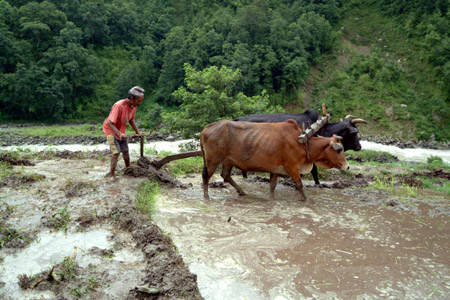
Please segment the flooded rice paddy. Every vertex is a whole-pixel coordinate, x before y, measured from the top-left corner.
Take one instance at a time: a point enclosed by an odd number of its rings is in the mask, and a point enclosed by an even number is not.
[[[211,189],[212,200],[203,202],[200,186],[184,191],[167,191],[160,197],[157,224],[171,235],[184,259],[198,276],[199,287],[205,299],[269,299],[274,300],[327,299],[447,299],[450,294],[450,228],[448,211],[449,199],[434,200],[430,203],[424,198],[413,203],[403,203],[394,207],[385,204],[390,195],[356,189],[336,190],[332,189],[306,188],[306,195],[315,202],[298,202],[298,192],[291,187],[277,186],[275,201],[270,200],[268,183],[240,182],[249,195],[245,197],[237,197],[233,188]],[[447,207],[447,212],[438,212],[440,205]]]
[[[413,195],[391,193],[353,184],[348,187],[332,188],[316,188],[311,181],[305,180],[305,193],[310,201],[298,202],[298,193],[293,187],[279,183],[275,191],[275,200],[269,200],[269,183],[256,180],[253,173],[249,179],[233,176],[249,195],[239,198],[232,187],[210,188],[211,201],[204,201],[200,173],[178,178],[190,187],[186,189],[161,187],[153,220],[173,241],[186,266],[197,276],[197,282],[202,298],[209,300],[389,299],[450,299],[450,200],[448,196],[432,194],[419,190]],[[160,247],[151,247],[134,238],[137,234],[122,229],[132,222],[136,228],[146,227],[145,223],[131,216],[120,228],[113,222],[116,215],[127,215],[133,206],[136,184],[149,179],[121,176],[118,182],[112,182],[105,176],[109,167],[109,157],[99,157],[94,159],[67,159],[55,158],[35,161],[36,166],[16,166],[15,169],[42,175],[46,178],[25,187],[0,186],[1,212],[11,226],[26,234],[29,244],[0,248],[0,298],[9,299],[120,299],[144,299],[130,292],[137,286],[148,284],[150,278],[165,261],[149,261],[148,257],[164,250]],[[74,293],[80,281],[63,291],[41,288],[22,290],[17,277],[22,274],[32,275],[47,270],[69,256],[75,256],[81,271],[77,278],[95,278],[98,284],[81,297]],[[71,217],[66,230],[56,230],[50,226],[50,219],[64,209]],[[171,296],[167,290],[153,299],[185,299]],[[132,163],[137,160],[138,155],[136,149],[132,154]],[[210,181],[223,181],[217,174]],[[164,268],[166,276],[174,276]],[[123,161],[118,166],[123,169]]]

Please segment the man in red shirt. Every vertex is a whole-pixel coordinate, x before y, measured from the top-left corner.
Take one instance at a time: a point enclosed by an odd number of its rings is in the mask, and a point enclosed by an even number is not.
[[[134,120],[137,107],[141,104],[144,97],[144,90],[137,85],[129,90],[127,98],[118,101],[114,104],[110,113],[103,125],[103,130],[112,152],[112,156],[110,166],[110,176],[114,178],[119,155],[122,151],[126,167],[130,166],[130,160],[127,139],[127,135],[125,134],[127,123],[130,123],[136,134],[140,134]]]

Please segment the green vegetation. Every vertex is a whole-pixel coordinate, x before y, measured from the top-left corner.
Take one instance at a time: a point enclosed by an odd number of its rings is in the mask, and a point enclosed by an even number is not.
[[[21,229],[17,230],[13,228],[7,226],[6,224],[0,223],[0,249],[1,249],[8,243],[15,240],[19,239],[25,241],[26,243],[30,243],[30,241],[24,233],[23,234]]]
[[[389,177],[377,177],[376,180],[372,186],[373,188],[385,191],[398,196],[404,196],[415,197],[417,194],[417,187],[411,186],[404,183],[403,182],[400,186],[396,184],[393,176]]]
[[[13,172],[13,168],[12,168],[11,164],[8,163],[3,161],[0,161],[0,180],[2,180],[7,176]]]
[[[144,214],[151,215],[155,210],[156,195],[159,194],[159,187],[157,182],[141,182],[137,188],[135,204],[136,208]]]
[[[422,177],[424,176],[417,178],[421,180],[423,186],[421,187],[432,190],[439,193],[449,196],[450,196],[450,183],[448,180],[445,182],[441,182],[443,181],[435,178]]]
[[[434,2],[417,0],[406,3],[402,1],[351,1],[345,7],[345,15],[336,27],[340,38],[332,53],[324,55],[312,74],[316,84],[315,88],[312,92],[312,101],[317,104],[324,102],[335,115],[342,117],[350,113],[356,116],[370,120],[371,126],[363,129],[364,133],[390,135],[408,140],[423,139],[450,140],[449,111],[450,107],[447,75],[443,75],[443,65],[449,61],[448,47],[450,39],[448,29],[450,25],[448,20],[445,16],[449,8],[448,4],[439,9],[422,9]],[[396,13],[388,13],[392,7],[396,7]],[[445,55],[440,49],[447,47]],[[434,60],[439,60],[440,64],[435,64]],[[409,7],[408,12],[403,7]]]
[[[372,126],[365,126],[364,133],[389,135],[410,140],[421,139],[450,140],[449,110],[450,106],[450,40],[449,1],[401,0],[402,1],[380,0],[323,1],[311,0],[193,0],[165,1],[113,0],[107,1],[71,0],[20,1],[0,0],[0,44],[2,51],[0,62],[0,122],[36,121],[40,122],[91,121],[102,122],[115,101],[125,98],[129,88],[138,84],[146,89],[146,99],[138,111],[137,119],[142,127],[151,128],[164,118],[164,127],[191,135],[206,123],[253,112],[277,111],[300,112],[307,108],[318,108],[323,101],[337,119],[349,114],[367,119]],[[82,127],[83,134],[101,135],[100,127],[90,132]],[[49,129],[40,135],[58,135],[57,130]]]
[[[65,231],[67,228],[67,226],[71,219],[69,214],[68,212],[68,208],[66,205],[64,208],[60,209],[55,213],[53,214],[51,220],[50,218],[50,222],[55,229]]]
[[[357,152],[352,150],[345,152],[347,157],[349,157],[349,160],[361,162],[366,162],[385,163],[398,162],[398,160],[395,156],[390,154],[390,153],[379,151],[366,150],[362,150]]]
[[[268,111],[269,102],[265,91],[263,91],[261,96],[248,97],[236,87],[242,79],[242,73],[238,70],[234,71],[224,66],[219,69],[215,66],[199,71],[195,70],[191,65],[185,64],[186,81],[187,89],[183,87],[174,92],[174,96],[181,101],[180,111],[164,114],[163,118],[166,124],[172,124],[172,129],[180,131],[185,137],[191,137],[199,133],[208,124],[221,119],[229,119],[236,116]]]
[[[200,155],[199,157],[192,157],[174,161],[169,163],[168,166],[169,170],[172,175],[179,176],[187,174],[196,173],[201,173],[203,169],[203,159]]]
[[[75,257],[67,256],[66,256],[61,264],[61,266],[56,274],[58,279],[63,280],[69,280],[76,277],[77,276],[76,271],[77,264],[75,260]]]
[[[84,280],[82,284],[77,286],[76,288],[72,289],[71,293],[76,297],[81,297],[86,295],[90,293],[91,291],[100,286],[98,280],[92,277],[90,277],[86,279],[88,280]]]
[[[8,128],[1,132],[4,132],[28,136],[53,137],[66,137],[86,135],[91,136],[103,136],[102,124],[91,125],[87,124],[81,125],[70,125],[38,126],[20,127],[12,128]]]

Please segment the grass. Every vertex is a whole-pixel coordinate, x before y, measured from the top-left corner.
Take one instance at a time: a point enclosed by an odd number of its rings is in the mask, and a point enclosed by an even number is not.
[[[9,163],[2,161],[0,161],[0,180],[2,180],[7,176],[13,172],[13,168],[12,167]]]
[[[61,270],[57,273],[58,277],[64,280],[69,280],[76,277],[76,268],[77,264],[74,257],[68,256],[66,256],[63,261],[61,265]]]
[[[385,191],[397,196],[403,196],[416,197],[418,188],[413,186],[410,186],[402,182],[400,185],[396,185],[394,181],[394,177],[392,175],[389,179],[389,177],[377,177],[372,187],[376,189]]]
[[[200,155],[199,157],[193,157],[177,160],[172,162],[168,164],[169,171],[172,175],[177,176],[194,173],[201,173],[203,169],[203,159]]]
[[[2,131],[3,135],[5,133],[16,134],[24,136],[30,136],[51,137],[68,137],[85,135],[92,136],[103,136],[102,124],[91,125],[89,124],[81,124],[79,125],[54,125],[32,126],[26,127],[6,128]]]
[[[138,210],[144,214],[149,215],[155,212],[155,207],[156,197],[159,193],[159,187],[157,182],[141,182],[137,188],[136,196],[135,205]]]
[[[30,240],[23,234],[21,229],[17,230],[6,226],[7,225],[1,224],[0,225],[0,249],[2,249],[7,243],[17,239],[20,239],[30,244]]]
[[[203,159],[200,155],[196,157],[192,157],[176,160],[169,163],[164,166],[168,168],[170,174],[174,176],[181,176],[186,174],[197,173],[201,173],[203,169]],[[159,153],[153,148],[146,148],[144,152],[146,155],[150,155],[157,156],[160,158],[175,154],[169,151],[160,151]],[[192,148],[190,144],[186,143],[185,147],[187,147],[186,151],[192,151],[197,148]]]
[[[447,179],[447,181],[443,183],[439,179],[423,177],[419,177],[423,184],[423,188],[429,189],[439,193],[446,194],[444,195],[450,196],[450,183]]]
[[[67,226],[71,219],[69,214],[68,212],[68,208],[66,205],[64,208],[60,209],[54,214],[53,214],[51,220],[50,218],[50,222],[56,230],[63,230],[65,231],[67,228]]]

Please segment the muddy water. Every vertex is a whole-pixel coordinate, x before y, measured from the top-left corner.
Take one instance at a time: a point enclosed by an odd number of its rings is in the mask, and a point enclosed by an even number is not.
[[[307,188],[306,195],[315,202],[300,203],[296,191],[290,187],[279,185],[276,190],[276,201],[269,200],[269,184],[244,181],[238,181],[250,195],[238,198],[233,188],[210,189],[211,201],[203,201],[199,178],[186,179],[182,181],[192,180],[194,186],[188,190],[170,190],[162,194],[158,203],[158,214],[156,220],[159,226],[169,233],[192,272],[197,274],[200,291],[206,300],[237,299],[258,300],[323,299],[450,299],[450,219],[448,213],[450,198],[430,201],[426,197],[419,200],[398,199],[401,204],[393,207],[382,205],[390,196],[381,192],[352,189],[342,190]],[[436,213],[437,206],[448,212],[444,213]]]
[[[80,267],[90,271],[89,275],[80,274],[80,278],[92,276],[102,285],[99,299],[125,299],[129,290],[141,283],[144,276],[145,263],[143,252],[135,247],[131,234],[124,232],[120,232],[107,222],[94,221],[91,226],[81,227],[76,220],[81,217],[92,216],[104,215],[121,195],[134,195],[135,191],[128,189],[134,178],[120,178],[117,185],[112,183],[104,176],[108,170],[109,160],[73,160],[57,159],[49,161],[37,161],[36,166],[25,167],[21,166],[14,169],[44,175],[47,179],[35,183],[30,187],[3,187],[0,191],[0,204],[12,207],[13,211],[8,218],[8,225],[29,234],[29,245],[23,248],[0,248],[0,299],[55,299],[59,296],[50,291],[24,290],[19,288],[17,276],[23,274],[30,276],[47,271],[54,265],[62,262],[66,256],[72,257],[76,253],[75,260]],[[51,225],[43,226],[60,210],[66,208],[71,219],[66,232],[52,228]],[[76,187],[70,190],[74,183],[83,183],[82,188]],[[123,162],[119,162],[119,168],[123,168]],[[65,298],[72,299],[70,292]],[[109,257],[101,253],[112,253]],[[90,294],[91,299],[95,298],[95,294]],[[67,194],[71,190],[71,195]]]

